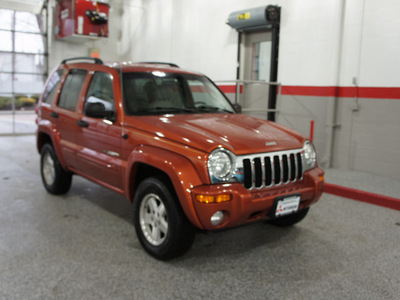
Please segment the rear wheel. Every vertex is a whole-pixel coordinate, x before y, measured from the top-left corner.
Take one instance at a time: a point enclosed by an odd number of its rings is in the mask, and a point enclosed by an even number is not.
[[[268,221],[268,223],[269,223],[276,226],[284,227],[291,226],[299,222],[304,219],[307,214],[309,210],[309,207],[306,208],[301,210],[296,213],[286,216],[275,219]]]
[[[195,234],[195,228],[190,224],[180,206],[178,200],[174,196],[174,192],[170,190],[161,178],[148,178],[141,183],[138,188],[134,198],[133,211],[134,224],[139,241],[145,250],[154,257],[161,260],[168,260],[182,255],[189,250],[194,240]]]
[[[43,184],[45,188],[49,193],[54,194],[62,194],[66,193],[70,189],[72,180],[72,174],[64,170],[61,165],[58,159],[53,147],[49,144],[45,144],[42,149],[41,154],[41,176]]]

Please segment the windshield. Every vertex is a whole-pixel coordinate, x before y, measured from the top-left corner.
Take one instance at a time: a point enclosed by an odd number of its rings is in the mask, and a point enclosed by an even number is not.
[[[123,86],[125,106],[128,115],[153,115],[179,113],[235,113],[231,104],[212,82],[206,77],[186,74],[174,73],[167,73],[159,71],[155,71],[150,73],[123,73]]]

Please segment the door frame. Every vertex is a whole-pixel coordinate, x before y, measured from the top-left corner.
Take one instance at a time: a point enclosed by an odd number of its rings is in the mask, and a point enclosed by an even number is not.
[[[271,54],[270,76],[269,81],[272,82],[277,82],[278,76],[279,47],[280,23],[280,7],[275,7],[278,14],[277,18],[272,21],[270,21],[269,25],[266,29],[260,30],[244,29],[238,30],[238,39],[237,62],[237,66],[236,79],[239,84],[240,80],[241,74],[242,55],[241,51],[242,51],[244,47],[244,43],[243,34],[252,32],[256,32],[269,31],[272,33]],[[268,96],[268,109],[275,110],[276,108],[278,86],[275,84],[270,86]],[[267,119],[274,122],[276,118],[275,111],[269,111],[267,114]],[[237,93],[235,99],[237,104]],[[237,92],[239,89],[237,88]]]

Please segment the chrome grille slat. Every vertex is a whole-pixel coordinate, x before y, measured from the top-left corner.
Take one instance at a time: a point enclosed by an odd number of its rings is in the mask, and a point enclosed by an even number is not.
[[[243,174],[243,178],[242,182],[247,189],[260,189],[260,188],[277,186],[292,183],[302,179],[303,169],[303,157],[302,148],[294,150],[246,155],[239,156],[237,162],[237,167]]]

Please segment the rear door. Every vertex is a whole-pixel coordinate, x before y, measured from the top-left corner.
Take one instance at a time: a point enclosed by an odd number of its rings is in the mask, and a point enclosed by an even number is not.
[[[81,115],[77,112],[77,108],[79,100],[83,95],[82,87],[83,87],[88,72],[86,70],[78,69],[72,69],[68,74],[63,85],[56,107],[50,116],[54,121],[59,133],[61,150],[65,160],[66,164],[69,168],[75,168],[77,165],[76,154],[79,147],[76,133],[78,128],[77,123]]]

